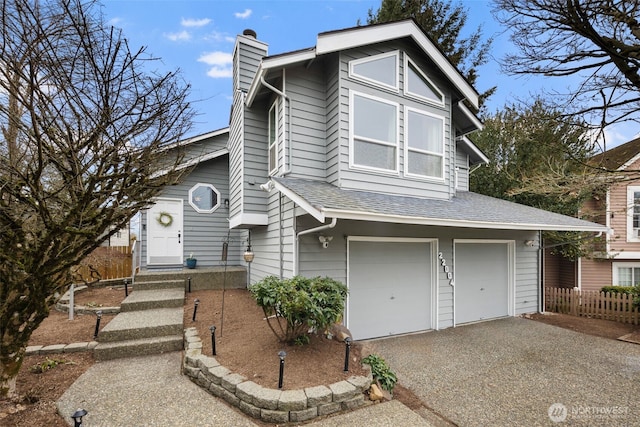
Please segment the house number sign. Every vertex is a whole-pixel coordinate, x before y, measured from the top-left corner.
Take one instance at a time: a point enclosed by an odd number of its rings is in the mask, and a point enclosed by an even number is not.
[[[454,286],[454,282],[452,273],[450,270],[449,266],[447,265],[442,252],[438,252],[438,258],[441,265],[445,274],[447,275],[447,279],[449,280],[449,284],[450,286]]]

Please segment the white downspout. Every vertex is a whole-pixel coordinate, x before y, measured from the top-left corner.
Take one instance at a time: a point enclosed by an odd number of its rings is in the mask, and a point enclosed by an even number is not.
[[[298,242],[300,236],[328,229],[334,228],[337,223],[337,217],[333,217],[331,223],[322,225],[317,227],[301,231],[295,234],[294,245],[294,255],[295,259],[294,264],[294,276],[298,275],[299,265]]]
[[[283,115],[285,119],[286,137],[283,138],[285,155],[286,155],[285,168],[281,176],[285,176],[291,173],[291,153],[292,151],[290,137],[291,139],[291,99],[287,96],[285,92],[280,90],[265,81],[264,75],[260,75],[260,80],[263,85],[281,97],[283,101]],[[282,70],[283,88],[284,89],[286,81],[286,74],[285,69]],[[287,112],[285,115],[285,108]],[[288,110],[287,105],[289,106]]]

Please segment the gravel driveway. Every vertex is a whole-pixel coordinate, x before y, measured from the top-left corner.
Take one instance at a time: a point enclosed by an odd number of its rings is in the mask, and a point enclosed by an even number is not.
[[[367,346],[385,358],[398,375],[400,382],[410,389],[435,411],[459,426],[527,426],[598,425],[617,426],[640,425],[640,345],[591,336],[521,318],[509,318],[414,335],[370,341]]]

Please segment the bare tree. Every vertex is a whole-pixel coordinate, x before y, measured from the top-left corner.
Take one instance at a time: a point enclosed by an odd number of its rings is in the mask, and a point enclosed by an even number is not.
[[[505,57],[505,69],[512,74],[533,74],[557,77],[573,76],[577,83],[564,94],[554,93],[556,99],[563,95],[559,107],[566,111],[565,116],[584,117],[600,130],[611,124],[630,120],[640,121],[637,113],[640,107],[640,24],[638,20],[640,12],[640,3],[636,0],[601,1],[585,0],[495,0],[497,19],[512,31],[511,39],[520,52]]]
[[[142,49],[131,51],[120,31],[106,26],[98,4],[93,1],[73,0],[1,0],[0,8],[0,230],[0,397],[15,395],[15,379],[23,360],[26,345],[33,331],[48,314],[49,307],[70,282],[70,268],[77,264],[104,240],[127,223],[135,213],[149,204],[163,186],[175,182],[178,157],[168,158],[165,148],[178,141],[190,126],[193,111],[186,100],[189,89],[176,72],[154,73],[152,58]]]

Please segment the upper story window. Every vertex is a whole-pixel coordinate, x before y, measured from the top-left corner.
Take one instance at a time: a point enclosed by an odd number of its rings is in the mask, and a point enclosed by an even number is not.
[[[640,186],[627,186],[627,205],[628,209],[627,214],[627,241],[640,242]]]
[[[394,90],[398,90],[398,74],[399,55],[398,51],[394,51],[387,53],[371,56],[364,58],[350,61],[349,66],[349,71],[350,77],[362,80]]]
[[[189,191],[189,203],[198,213],[212,213],[220,206],[220,193],[212,184],[198,183],[193,186]]]
[[[444,118],[408,107],[405,107],[405,175],[442,179],[444,175]]]
[[[398,168],[398,104],[378,98],[351,92],[350,100],[352,123],[351,130],[350,165],[390,172],[397,172]]]
[[[620,286],[632,286],[640,284],[640,263],[613,263],[613,285]]]
[[[278,139],[279,123],[277,111],[277,100],[271,107],[268,114],[268,166],[269,174],[271,175],[277,172],[278,166]]]
[[[408,95],[416,97],[440,105],[444,105],[444,95],[440,91],[420,69],[414,62],[405,55],[405,74],[406,74],[404,91]]]

